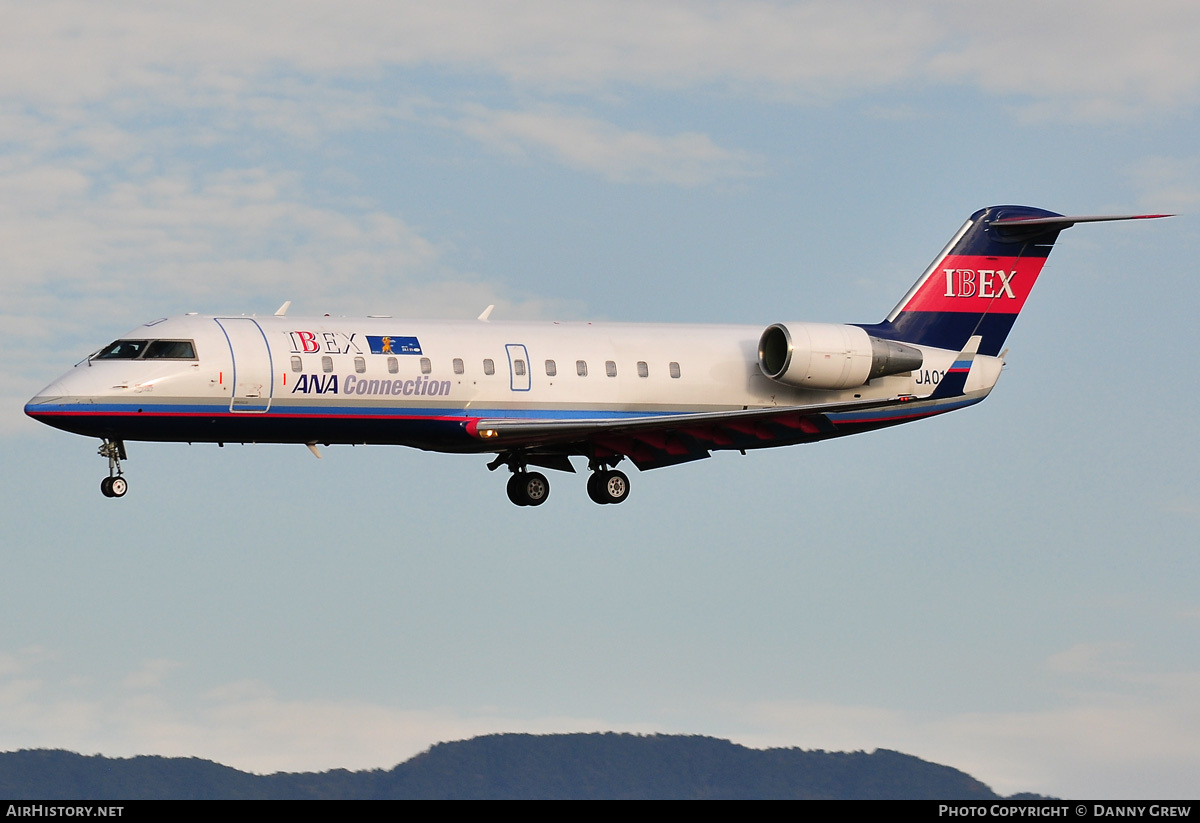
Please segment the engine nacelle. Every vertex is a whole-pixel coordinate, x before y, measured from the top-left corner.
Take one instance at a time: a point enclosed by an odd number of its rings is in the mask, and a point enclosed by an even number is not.
[[[836,390],[860,386],[875,378],[907,372],[920,368],[924,359],[921,351],[905,344],[870,336],[861,327],[837,324],[794,323],[772,325],[764,331],[759,341],[758,358],[761,371],[769,378],[788,385],[806,388]]]

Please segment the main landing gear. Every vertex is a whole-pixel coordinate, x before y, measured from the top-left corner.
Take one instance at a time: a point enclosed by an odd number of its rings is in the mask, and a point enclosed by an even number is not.
[[[538,506],[545,502],[549,495],[550,489],[549,483],[545,476],[537,472],[530,472],[522,469],[514,471],[507,485],[507,493],[510,501],[519,506]]]
[[[507,464],[512,473],[505,489],[510,501],[519,506],[539,506],[549,498],[550,486],[548,479],[541,473],[528,470],[524,456],[518,453],[501,453],[488,466],[490,471]],[[628,496],[630,489],[629,479],[624,473],[594,460],[588,465],[591,472],[587,482],[587,493],[591,500],[599,504],[613,504],[623,502]],[[565,470],[573,471],[566,459],[562,456]]]
[[[622,472],[618,470],[601,468],[592,472],[587,482],[587,491],[590,498],[598,504],[614,504],[622,502],[627,498],[630,489],[628,477]]]
[[[109,476],[103,479],[100,485],[101,491],[105,497],[114,498],[123,497],[127,492],[128,484],[123,475],[121,460],[127,458],[123,441],[119,440],[110,441],[106,439],[103,443],[98,452],[100,456],[108,458],[109,464]]]

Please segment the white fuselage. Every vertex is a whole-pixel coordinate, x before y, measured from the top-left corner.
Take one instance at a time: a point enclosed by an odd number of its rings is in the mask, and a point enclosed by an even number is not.
[[[413,321],[391,318],[214,317],[193,315],[154,321],[131,331],[121,340],[192,341],[195,358],[89,358],[65,374],[31,400],[26,411],[55,426],[95,436],[135,440],[392,443],[455,451],[494,450],[460,431],[465,421],[496,418],[585,419],[695,413],[930,395],[957,353],[924,347],[922,368],[843,390],[815,390],[789,386],[766,377],[759,368],[757,347],[762,328],[750,326]],[[1003,363],[997,358],[979,357],[967,390],[990,390]]]

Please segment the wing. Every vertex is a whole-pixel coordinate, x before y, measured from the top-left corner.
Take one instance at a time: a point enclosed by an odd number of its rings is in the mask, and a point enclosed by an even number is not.
[[[844,434],[834,419],[861,417],[878,421],[906,419],[948,411],[952,405],[944,400],[930,402],[908,395],[889,399],[695,413],[674,413],[634,417],[548,420],[511,418],[485,419],[470,422],[466,430],[498,452],[525,451],[533,464],[570,470],[566,454],[586,454],[600,459],[628,457],[641,471],[706,458],[712,450],[758,448],[814,441]]]

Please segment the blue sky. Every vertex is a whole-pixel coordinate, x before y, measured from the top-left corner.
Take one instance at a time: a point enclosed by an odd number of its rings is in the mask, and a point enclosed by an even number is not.
[[[0,608],[0,747],[202,756],[252,771],[388,767],[438,741],[497,731],[623,730],[717,735],[755,746],[900,750],[965,769],[999,790],[1097,797],[1195,797],[1200,760],[1200,563],[1195,554],[1200,511],[1192,354],[1197,350],[1200,57],[1193,46],[1200,15],[1195,3],[1011,2],[1000,15],[963,3],[396,3],[120,4],[0,2],[0,314],[6,342],[0,364],[0,481],[9,586]],[[185,312],[269,313],[289,299],[294,313],[472,318],[492,302],[496,317],[768,324],[784,320],[879,321],[971,211],[1005,201],[1072,213],[1178,211],[1169,222],[1079,226],[1064,233],[1009,341],[1009,367],[986,404],[935,421],[815,446],[727,456],[632,477],[633,495],[620,508],[591,505],[579,477],[555,476],[553,498],[539,510],[513,508],[483,460],[385,448],[329,448],[320,464],[302,447],[130,444],[128,498],[103,500],[96,443],[41,427],[22,416],[23,402],[85,354],[152,317]]]

